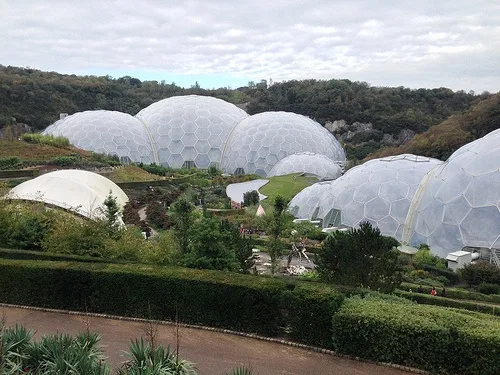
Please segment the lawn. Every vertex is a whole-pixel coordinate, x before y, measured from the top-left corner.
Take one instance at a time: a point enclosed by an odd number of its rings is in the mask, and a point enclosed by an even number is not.
[[[122,167],[115,170],[109,174],[105,176],[116,183],[125,182],[140,182],[147,181],[162,180],[163,178],[157,175],[149,173],[146,171],[136,166],[128,165]]]
[[[43,144],[33,144],[22,141],[16,141],[0,141],[0,158],[3,158],[12,156],[16,156],[24,160],[28,160],[40,162],[52,161],[55,157],[64,156],[70,156],[78,153],[83,158],[88,158],[91,154],[90,152],[71,147],[72,148],[60,148]]]
[[[319,181],[317,178],[313,177],[302,176],[299,174],[290,174],[290,175],[271,177],[266,185],[259,189],[259,192],[269,197],[266,201],[271,202],[277,195],[281,195],[287,199],[290,200],[297,194],[305,188]]]

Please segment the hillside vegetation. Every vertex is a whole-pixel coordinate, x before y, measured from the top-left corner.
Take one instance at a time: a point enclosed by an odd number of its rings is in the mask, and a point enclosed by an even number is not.
[[[204,90],[196,83],[190,88],[186,89],[164,81],[143,81],[127,76],[115,79],[108,76],[87,76],[65,75],[53,72],[44,72],[28,68],[0,66],[0,128],[15,121],[28,124],[35,130],[41,130],[58,119],[60,113],[72,114],[79,111],[101,109],[122,111],[134,115],[141,109],[159,100],[172,96],[193,94],[213,96],[233,103],[243,108],[250,114],[266,111],[289,111],[311,117],[323,125],[338,120],[344,120],[349,124],[357,122],[373,124],[373,130],[367,139],[357,137],[345,141],[357,160],[382,147],[384,136],[398,135],[402,131],[421,133],[433,125],[437,125],[453,114],[459,114],[467,110],[474,101],[489,97],[488,93],[479,95],[462,91],[454,92],[448,88],[420,89],[415,90],[402,87],[371,87],[367,82],[353,82],[349,80],[295,80],[268,85],[265,79],[258,83],[249,82],[247,86],[235,89],[223,88]]]
[[[478,102],[467,111],[460,115],[453,115],[438,125],[432,127],[424,133],[416,135],[409,143],[398,147],[387,148],[383,148],[369,157],[369,159],[373,158],[406,153],[410,153],[432,157],[445,160],[457,149],[467,143],[483,136],[496,129],[500,128],[500,94],[496,94]]]

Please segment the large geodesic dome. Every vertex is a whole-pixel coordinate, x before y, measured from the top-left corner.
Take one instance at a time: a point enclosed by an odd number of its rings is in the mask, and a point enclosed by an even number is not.
[[[367,221],[379,228],[382,234],[401,239],[406,219],[412,200],[423,177],[433,168],[443,162],[440,160],[408,154],[371,160],[346,172],[343,176],[332,182],[328,192],[322,196],[318,211],[317,218],[322,219],[324,228],[330,225],[356,227],[362,222]]]
[[[500,249],[500,129],[462,147],[449,157],[447,162],[437,168],[430,173],[426,182],[421,188],[423,192],[420,199],[415,204],[416,210],[413,225],[414,230],[411,237],[411,244],[417,246],[421,243],[427,243],[434,254],[444,257],[450,252],[467,247],[491,248]]]
[[[43,134],[51,134],[55,136],[63,136],[69,139],[72,144],[79,148],[99,153],[103,153],[118,156],[122,162],[126,163],[135,162],[142,162],[148,164],[155,162],[153,151],[144,125],[138,120],[132,116],[121,112],[101,110],[79,112],[57,121],[53,124],[46,128]]]
[[[246,112],[232,104],[212,97],[191,95],[167,98],[152,104],[139,112],[136,116],[149,129],[159,161],[162,165],[174,168],[187,167],[207,168],[211,165],[220,166],[222,150],[227,138],[232,130],[239,122],[248,117]]]
[[[304,152],[309,152],[324,155],[332,160],[344,165],[346,159],[344,150],[334,136],[318,123],[304,116],[287,112],[265,112],[248,117],[240,122],[231,133],[224,149],[222,160],[222,170],[228,173],[245,174],[255,173],[265,177],[277,162],[289,155]]]
[[[128,201],[128,197],[123,190],[110,180],[98,174],[87,171],[79,170],[61,170],[44,174],[31,180],[19,184],[10,191],[5,198],[13,200],[35,201],[63,208],[64,209],[92,219],[102,218],[104,215],[102,208],[104,201],[110,194],[115,197],[119,208],[122,209]]]
[[[323,195],[327,194],[331,187],[332,181],[326,181],[322,182],[319,182],[307,187],[294,196],[289,205],[289,212],[298,219],[306,219],[311,220],[317,218],[320,202],[322,201]]]
[[[292,154],[278,161],[271,169],[267,175],[267,177],[280,176],[295,173],[303,173],[307,175],[312,175],[322,180],[332,180],[342,176],[342,168],[338,163],[325,156],[309,152],[304,152],[302,153]]]

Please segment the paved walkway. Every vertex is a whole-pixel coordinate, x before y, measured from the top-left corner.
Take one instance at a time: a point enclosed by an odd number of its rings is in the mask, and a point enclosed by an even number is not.
[[[270,342],[233,335],[198,329],[179,327],[181,358],[194,362],[200,375],[224,375],[229,369],[239,366],[251,366],[255,374],[264,375],[305,375],[309,374],[328,375],[406,375],[410,373],[387,367],[346,359]],[[123,351],[127,350],[130,339],[145,336],[148,328],[146,323],[108,319],[9,307],[0,307],[0,315],[4,316],[7,327],[18,323],[37,331],[36,338],[49,333],[63,332],[73,334],[83,331],[88,327],[91,331],[99,333],[102,338],[101,343],[112,366],[117,369],[124,360]],[[175,327],[171,325],[157,325],[157,342],[175,347]]]

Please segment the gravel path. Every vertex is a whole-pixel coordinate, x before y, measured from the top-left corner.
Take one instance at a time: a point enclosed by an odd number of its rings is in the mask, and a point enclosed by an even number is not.
[[[269,374],[276,375],[340,374],[345,375],[406,375],[410,373],[393,368],[312,352],[308,350],[265,341],[228,334],[192,328],[179,327],[180,357],[195,362],[200,375],[221,375],[230,369],[239,366],[251,366],[256,374],[265,375]],[[36,338],[48,333],[64,332],[74,334],[87,328],[100,334],[102,338],[101,343],[112,366],[117,369],[124,360],[123,351],[127,349],[130,339],[145,336],[148,328],[146,323],[117,320],[97,317],[92,317],[1,306],[0,313],[4,316],[7,327],[18,323],[37,331]],[[175,347],[175,327],[171,325],[157,325],[157,342]]]

